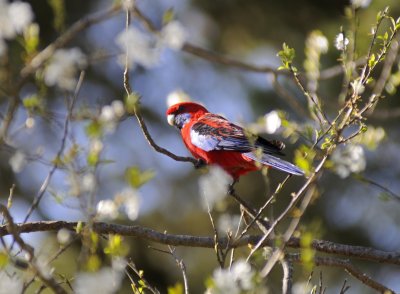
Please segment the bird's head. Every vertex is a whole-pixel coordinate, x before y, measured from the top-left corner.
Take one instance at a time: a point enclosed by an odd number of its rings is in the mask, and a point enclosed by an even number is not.
[[[166,111],[167,119],[169,124],[178,128],[178,129],[182,129],[184,125],[192,119],[199,117],[204,114],[209,112],[208,110],[200,104],[192,102],[183,102],[175,104],[168,108],[167,113]]]

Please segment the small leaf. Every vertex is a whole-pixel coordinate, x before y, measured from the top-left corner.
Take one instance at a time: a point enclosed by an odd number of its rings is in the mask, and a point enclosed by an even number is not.
[[[168,294],[183,294],[184,292],[183,286],[182,283],[176,283],[174,286],[170,287],[168,287]]]
[[[101,136],[103,132],[101,124],[96,120],[93,120],[86,126],[85,131],[88,137],[93,138],[97,138]]]
[[[162,18],[163,25],[165,25],[172,21],[172,19],[173,21],[175,17],[175,13],[173,9],[174,8],[170,8],[166,10],[163,15],[163,20]]]
[[[127,112],[130,113],[134,113],[138,103],[140,99],[140,95],[137,93],[135,92],[125,97],[125,107]]]
[[[99,257],[97,255],[93,254],[88,259],[86,263],[86,269],[91,272],[96,272],[101,266],[101,261]]]
[[[8,265],[9,261],[9,259],[8,255],[4,252],[0,252],[0,269],[1,269]]]
[[[138,188],[143,185],[149,181],[155,176],[155,172],[151,170],[141,171],[139,167],[135,166],[128,168],[125,171],[125,177],[127,182],[134,188]]]
[[[35,109],[40,107],[41,106],[41,102],[38,96],[37,95],[33,95],[24,99],[23,100],[23,106],[28,109]]]
[[[283,68],[287,69],[298,70],[293,67],[294,68],[291,68],[291,64],[295,56],[295,50],[284,43],[283,42],[282,50],[278,52],[277,56],[280,58],[283,65]]]

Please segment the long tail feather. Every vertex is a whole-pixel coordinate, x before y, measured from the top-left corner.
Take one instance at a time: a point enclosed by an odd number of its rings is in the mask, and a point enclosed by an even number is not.
[[[295,165],[291,163],[274,156],[267,154],[263,154],[261,158],[255,154],[251,152],[249,152],[244,154],[245,156],[250,158],[256,161],[279,170],[286,172],[293,175],[303,176],[305,172]]]

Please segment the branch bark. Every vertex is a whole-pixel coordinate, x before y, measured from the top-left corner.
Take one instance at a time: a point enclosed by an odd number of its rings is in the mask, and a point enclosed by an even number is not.
[[[162,244],[176,246],[207,248],[214,249],[215,244],[215,240],[214,236],[202,236],[184,235],[164,233],[146,227],[135,225],[131,226],[98,222],[93,222],[93,230],[100,234],[115,234],[136,237]],[[400,252],[391,252],[360,246],[347,245],[324,240],[314,240],[312,243],[312,248],[319,252],[346,256],[380,263],[400,265]],[[80,222],[52,221],[40,221],[38,222],[29,222],[15,225],[19,233],[44,232],[55,232],[63,228],[74,231]],[[220,237],[218,241],[221,246],[229,246],[233,248],[257,244],[264,235],[247,235],[238,240],[234,240],[224,237]],[[301,248],[300,239],[292,237],[286,244],[287,247],[294,248]],[[0,236],[10,235],[6,225],[0,225]],[[267,239],[261,246],[272,246],[272,241]],[[86,225],[83,221],[80,225]]]

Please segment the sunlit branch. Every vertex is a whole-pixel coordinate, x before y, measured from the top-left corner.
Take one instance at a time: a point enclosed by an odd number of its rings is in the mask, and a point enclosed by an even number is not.
[[[146,227],[135,225],[130,226],[100,222],[93,222],[93,231],[102,234],[115,234],[140,238],[144,240],[155,242],[161,244],[176,246],[206,248],[214,248],[215,244],[215,236],[209,236],[178,235],[160,232]],[[391,252],[373,249],[369,247],[346,245],[323,240],[313,240],[311,247],[319,252],[346,256],[381,263],[400,265],[400,252]],[[85,226],[86,224],[82,222],[50,221],[42,221],[38,222],[31,222],[19,224],[14,224],[19,234],[23,233],[40,232],[56,232],[62,228],[75,231],[78,226]],[[218,241],[221,246],[235,248],[249,245],[256,245],[265,235],[247,235],[236,241],[226,237],[220,237]],[[300,239],[292,237],[285,246],[292,248],[301,248]],[[5,236],[11,234],[5,224],[0,227],[0,236]],[[261,245],[263,247],[269,247],[274,244],[270,239],[266,239]]]
[[[186,162],[192,162],[195,166],[198,164],[198,160],[190,157],[186,157],[178,156],[164,148],[160,147],[153,139],[149,132],[146,124],[141,113],[137,102],[133,109],[134,115],[136,118],[143,133],[145,138],[149,144],[154,150],[167,156],[177,161]],[[129,51],[126,47],[125,66],[123,76],[123,80],[125,91],[128,96],[133,94],[129,79],[130,78],[129,71]],[[127,31],[131,21],[130,16],[131,18],[131,14],[128,10],[126,13],[126,20],[125,27]],[[127,47],[130,45],[126,44]]]

